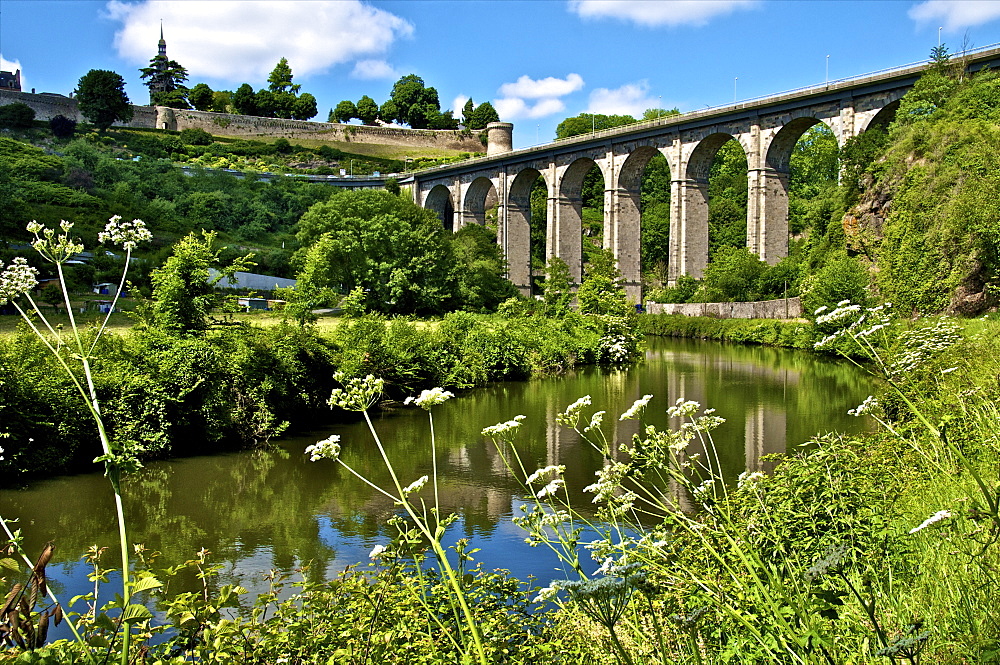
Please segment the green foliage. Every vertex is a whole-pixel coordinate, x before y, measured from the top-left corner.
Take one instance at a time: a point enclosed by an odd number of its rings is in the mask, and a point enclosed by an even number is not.
[[[501,249],[496,241],[496,233],[487,227],[476,224],[468,224],[459,229],[450,239],[455,255],[458,283],[458,297],[463,310],[486,313],[496,311],[499,304],[509,298],[517,295],[516,287],[505,277],[507,266]]]
[[[149,66],[140,69],[142,79],[150,91],[151,103],[155,105],[162,105],[180,109],[190,108],[187,100],[188,90],[183,83],[188,79],[187,70],[177,62],[162,54],[158,54],[150,60]]]
[[[357,117],[366,125],[375,125],[378,118],[378,104],[370,97],[365,95],[357,102],[355,118]]]
[[[569,269],[566,263],[558,257],[552,257],[547,264],[545,279],[542,286],[543,294],[544,314],[549,317],[563,317],[570,311],[570,304],[573,298],[572,283]]]
[[[426,129],[440,114],[440,104],[437,91],[432,87],[425,87],[423,79],[416,75],[410,74],[400,78],[394,85],[388,101],[383,105],[380,115],[382,120],[407,124],[414,129]]]
[[[345,317],[350,318],[356,318],[364,315],[366,308],[365,303],[366,295],[363,287],[359,286],[351,290],[340,302],[340,306]]]
[[[179,137],[184,144],[200,146],[209,145],[214,141],[213,136],[205,130],[200,128],[187,128],[181,131]]]
[[[113,71],[103,70],[91,70],[81,77],[74,92],[80,113],[92,123],[103,133],[116,121],[127,122],[132,118],[133,112],[132,107],[124,89],[124,79]]]
[[[734,140],[726,143],[718,152],[711,167],[709,175],[709,262],[714,261],[717,255],[726,248],[745,248],[747,243],[746,217],[747,213],[747,164],[745,152],[739,143]]]
[[[594,314],[626,317],[634,314],[633,306],[627,301],[624,289],[621,283],[621,274],[617,267],[617,262],[610,250],[598,249],[591,254],[591,261],[586,268],[586,272],[577,293],[580,314]]]
[[[691,302],[694,297],[699,285],[697,280],[692,276],[684,274],[678,277],[674,286],[661,289],[650,294],[648,298],[654,302],[663,303],[682,303]]]
[[[757,301],[757,282],[767,269],[767,265],[745,247],[725,247],[716,254],[713,261],[706,267],[698,299],[703,302]]]
[[[196,110],[203,111],[208,111],[212,110],[215,100],[215,93],[206,83],[198,83],[189,90],[188,97],[188,101]]]
[[[801,299],[804,313],[809,316],[823,305],[831,309],[844,300],[866,307],[870,299],[868,292],[869,278],[867,270],[855,259],[842,252],[829,259],[816,273],[805,278],[801,287]]]
[[[49,122],[50,129],[56,138],[69,138],[74,135],[76,128],[76,122],[60,114],[51,118]]]
[[[480,130],[485,129],[488,124],[492,122],[497,122],[501,119],[492,104],[488,101],[475,106],[471,98],[466,103],[463,112],[463,118],[465,127],[472,130]]]
[[[150,323],[157,328],[178,335],[188,335],[200,333],[208,328],[210,311],[219,303],[214,286],[224,279],[231,278],[236,271],[243,270],[250,266],[250,256],[226,266],[219,265],[220,250],[214,250],[215,232],[203,232],[201,239],[193,233],[183,238],[174,246],[173,253],[162,267],[153,270],[150,276],[153,287],[153,302],[149,305]],[[213,277],[209,271],[214,268],[218,273]]]
[[[231,100],[233,106],[236,113],[244,115],[257,115],[256,97],[253,88],[247,83],[243,83],[233,94]]]
[[[35,111],[28,105],[18,102],[0,106],[0,127],[15,128],[26,128],[32,126],[35,118]]]
[[[408,200],[377,190],[340,191],[325,202],[314,205],[301,217],[297,237],[302,247],[295,256],[300,266],[316,266],[300,274],[300,279],[317,288],[331,288],[345,293],[361,285],[369,295],[368,307],[373,311],[389,313],[443,313],[457,305],[454,252],[445,231],[434,213],[420,208]]]
[[[349,100],[343,100],[337,104],[336,108],[329,113],[328,122],[332,122],[345,123],[356,117],[359,117],[359,111],[353,102]]]
[[[564,119],[556,128],[556,139],[563,139],[598,131],[636,123],[636,119],[629,115],[611,115],[583,113],[577,116]]]

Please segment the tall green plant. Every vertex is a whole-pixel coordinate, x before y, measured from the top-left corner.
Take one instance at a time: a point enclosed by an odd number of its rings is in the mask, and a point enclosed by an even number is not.
[[[122,639],[121,664],[126,665],[130,662],[132,631],[135,624],[146,621],[152,616],[145,606],[130,601],[136,592],[160,586],[154,577],[141,577],[133,581],[129,559],[130,549],[121,491],[121,475],[138,468],[140,464],[133,451],[116,443],[108,433],[95,387],[92,369],[95,349],[113,311],[113,306],[94,335],[85,334],[76,324],[63,266],[83,250],[83,245],[70,236],[73,224],[64,220],[60,224],[61,234],[34,221],[26,227],[34,236],[33,247],[56,271],[70,323],[69,334],[51,324],[30,294],[37,284],[37,271],[22,257],[17,257],[0,273],[0,304],[11,303],[34,333],[45,345],[71,380],[87,406],[96,426],[102,452],[94,461],[103,463],[114,494],[121,553],[122,592],[117,606],[120,610],[116,632]],[[152,238],[141,219],[123,222],[120,216],[113,216],[99,235],[99,241],[122,246],[126,252],[125,266],[112,304],[116,304],[124,286],[132,250],[140,243]],[[95,656],[84,643],[75,626],[70,622],[74,632],[92,662],[96,662]],[[4,520],[0,519],[12,542],[17,541]]]

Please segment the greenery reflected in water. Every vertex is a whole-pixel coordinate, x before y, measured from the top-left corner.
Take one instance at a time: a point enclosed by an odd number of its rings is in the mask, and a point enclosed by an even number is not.
[[[515,444],[528,471],[550,464],[565,464],[567,485],[583,507],[590,499],[579,491],[594,481],[594,473],[601,465],[600,455],[554,421],[554,415],[584,394],[592,395],[593,410],[606,410],[605,431],[621,442],[639,430],[637,421],[618,422],[618,415],[645,393],[655,395],[645,415],[653,425],[668,426],[665,408],[680,398],[696,400],[728,420],[716,433],[716,443],[728,477],[747,469],[763,470],[762,455],[786,451],[825,431],[857,432],[867,424],[845,413],[872,392],[869,378],[850,365],[787,350],[650,337],[644,363],[624,371],[589,368],[558,379],[494,385],[450,401],[435,409],[442,508],[462,512],[451,538],[469,537],[485,551],[476,556],[489,567],[510,567],[517,575],[535,574],[547,581],[555,562],[545,550],[528,548],[509,519],[520,486],[510,475],[492,444],[479,435],[483,427],[523,414],[527,417]],[[391,503],[329,461],[311,463],[303,454],[304,447],[334,432],[342,435],[342,459],[382,487],[391,483],[369,433],[361,421],[322,428],[306,436],[285,439],[271,449],[152,463],[125,483],[126,513],[134,540],[162,553],[162,565],[184,562],[203,546],[228,563],[226,579],[238,579],[252,591],[261,590],[260,574],[270,569],[290,570],[312,561],[311,574],[318,577],[365,559],[372,546],[387,539],[385,520],[394,511]],[[86,570],[76,560],[92,543],[113,546],[117,536],[111,493],[99,473],[47,480],[23,490],[0,491],[3,515],[20,518],[30,553],[49,540],[57,541],[56,562],[65,562],[62,583],[75,589],[85,582]],[[431,471],[426,413],[417,408],[389,408],[380,413],[375,423],[406,484]]]

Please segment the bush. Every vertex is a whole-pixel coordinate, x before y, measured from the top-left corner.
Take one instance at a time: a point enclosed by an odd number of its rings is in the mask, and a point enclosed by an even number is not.
[[[69,138],[74,135],[77,125],[76,121],[59,114],[50,119],[49,124],[50,129],[55,137],[60,138]]]
[[[801,290],[802,307],[805,315],[811,317],[816,310],[823,306],[833,308],[838,303],[845,300],[866,307],[870,300],[868,292],[869,277],[867,272],[858,261],[844,253],[839,253],[832,258],[815,274],[806,278],[803,282]]]
[[[35,111],[27,105],[19,102],[0,106],[0,127],[19,128],[27,128],[32,126],[35,116]]]
[[[201,128],[193,127],[195,128],[187,128],[181,131],[179,136],[180,140],[183,144],[190,145],[206,146],[214,143],[214,137],[208,132]]]

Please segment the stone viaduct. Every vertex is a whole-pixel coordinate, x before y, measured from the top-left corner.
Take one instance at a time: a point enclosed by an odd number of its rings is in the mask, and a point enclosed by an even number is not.
[[[643,173],[650,159],[658,153],[666,158],[671,175],[669,274],[672,282],[683,273],[700,278],[708,260],[708,174],[715,155],[723,145],[734,138],[745,151],[748,169],[747,247],[771,265],[787,255],[789,162],[794,144],[805,131],[819,122],[828,126],[840,144],[874,126],[889,122],[905,93],[928,66],[926,62],[767,97],[606,130],[517,151],[510,150],[512,125],[494,122],[490,127],[488,156],[420,171],[409,180],[417,203],[438,213],[446,227],[456,230],[466,223],[484,223],[486,210],[497,204],[498,241],[508,259],[508,278],[525,294],[530,293],[530,191],[540,176],[547,190],[546,258],[561,257],[569,266],[575,284],[582,275],[581,194],[584,177],[596,164],[605,182],[603,246],[611,249],[617,258],[629,298],[640,301],[640,190]],[[971,71],[1000,64],[1000,48],[988,48],[963,54]]]

